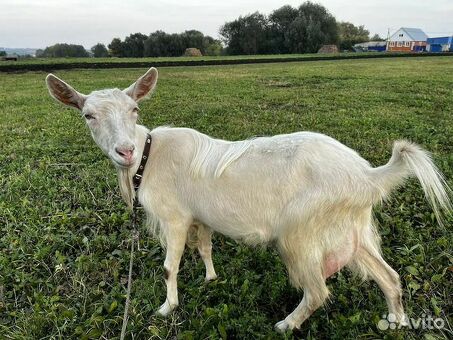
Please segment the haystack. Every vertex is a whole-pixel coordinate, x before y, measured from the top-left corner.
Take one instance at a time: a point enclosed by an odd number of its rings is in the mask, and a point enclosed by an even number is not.
[[[193,57],[201,57],[202,55],[201,51],[199,49],[195,48],[186,48],[185,53],[184,51],[184,56]]]
[[[318,51],[318,53],[338,53],[339,51],[337,46],[335,45],[323,45]]]

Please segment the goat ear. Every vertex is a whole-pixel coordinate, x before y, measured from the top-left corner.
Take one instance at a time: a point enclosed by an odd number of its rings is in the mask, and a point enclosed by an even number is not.
[[[84,95],[78,92],[73,88],[69,85],[57,77],[50,73],[46,78],[46,82],[50,95],[57,100],[66,105],[71,106],[77,109],[82,110],[85,101],[87,96]]]
[[[154,89],[156,85],[158,77],[158,72],[156,68],[152,67],[142,76],[134,83],[123,91],[134,100],[138,102],[147,97]]]

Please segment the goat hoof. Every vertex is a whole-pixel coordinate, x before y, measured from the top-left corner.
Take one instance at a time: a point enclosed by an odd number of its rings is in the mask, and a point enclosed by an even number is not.
[[[207,275],[205,278],[205,282],[207,283],[211,281],[215,280],[219,277],[215,274],[213,275]]]
[[[159,316],[166,317],[177,307],[177,304],[170,305],[170,302],[169,304],[167,300],[156,312],[155,314]]]
[[[278,322],[275,325],[275,330],[280,333],[284,333],[289,330],[291,330],[295,327],[293,325],[289,325],[291,324],[287,322],[289,321],[283,320]]]
[[[409,326],[409,319],[407,315],[406,314],[402,314],[397,317],[397,322],[402,326]]]

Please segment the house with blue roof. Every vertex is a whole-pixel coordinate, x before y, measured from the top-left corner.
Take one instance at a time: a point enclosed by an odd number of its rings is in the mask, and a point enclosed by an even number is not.
[[[426,50],[427,41],[428,37],[421,29],[417,28],[412,28],[402,27],[393,34],[389,39],[387,43],[387,51],[394,52],[421,52]]]

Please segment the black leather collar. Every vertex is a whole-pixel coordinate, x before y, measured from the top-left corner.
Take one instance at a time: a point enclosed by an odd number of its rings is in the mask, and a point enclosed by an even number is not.
[[[141,183],[145,167],[148,160],[152,141],[151,133],[147,133],[147,134],[143,151],[141,159],[140,164],[134,176],[133,177],[133,182],[134,190],[137,192]]]

